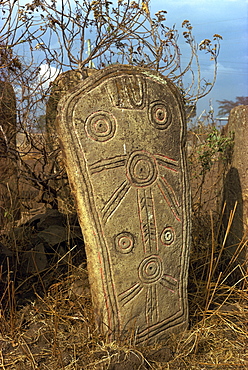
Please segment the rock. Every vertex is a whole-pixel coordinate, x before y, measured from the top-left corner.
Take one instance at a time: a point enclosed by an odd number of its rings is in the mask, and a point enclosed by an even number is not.
[[[68,240],[68,236],[66,228],[62,226],[54,225],[52,225],[41,231],[36,235],[36,238],[38,238],[52,247],[63,242]]]
[[[159,362],[159,363],[163,362],[167,362],[171,360],[172,358],[172,351],[167,347],[163,347],[151,353],[149,353],[149,356],[147,356],[148,361]]]
[[[124,341],[133,337],[138,345],[153,343],[187,327],[188,317],[187,285],[190,239],[190,196],[186,160],[185,136],[186,128],[184,105],[180,93],[170,80],[155,72],[132,66],[114,65],[97,72],[79,84],[60,101],[56,122],[65,157],[66,168],[77,206],[77,210],[85,242],[89,277],[97,326],[108,341]]]
[[[233,152],[230,160],[229,169],[224,180],[223,202],[226,202],[225,212],[223,219],[224,227],[225,231],[229,229],[226,241],[226,246],[225,250],[228,251],[230,260],[235,254],[235,261],[243,267],[243,273],[246,274],[248,265],[248,249],[247,245],[248,237],[248,159],[248,106],[244,106],[240,105],[232,109],[230,113],[227,127],[225,129],[226,133],[234,133],[234,143]],[[235,211],[231,227],[228,226],[230,215],[235,208]]]
[[[23,256],[23,261],[22,266],[25,266],[25,271],[27,274],[32,273],[39,273],[43,271],[47,266],[47,259],[43,243],[40,243],[30,250],[25,252]]]

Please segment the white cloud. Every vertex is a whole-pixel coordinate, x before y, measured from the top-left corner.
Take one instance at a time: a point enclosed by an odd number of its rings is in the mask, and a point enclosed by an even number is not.
[[[54,81],[56,77],[60,74],[60,71],[56,68],[47,64],[41,64],[40,67],[40,71],[39,76],[40,82],[41,82],[47,87],[49,86],[50,82]]]
[[[218,62],[217,67],[217,76],[224,75],[222,76],[229,75],[234,75],[238,73],[242,73],[242,70],[238,68],[234,68],[229,66],[226,66]],[[202,76],[210,77],[209,76],[210,72],[212,74],[214,70],[214,65],[213,63],[203,70],[202,71]]]
[[[227,66],[222,65],[224,64],[218,63],[217,68],[218,68],[218,72],[221,73],[234,73],[238,72],[238,69],[236,68],[234,68]]]

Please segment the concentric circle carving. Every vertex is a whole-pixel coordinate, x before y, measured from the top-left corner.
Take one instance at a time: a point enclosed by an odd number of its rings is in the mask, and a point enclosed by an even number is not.
[[[138,151],[132,153],[127,162],[127,176],[132,185],[139,187],[145,187],[151,185],[156,181],[158,174],[157,166],[155,158],[149,153],[142,151]]]
[[[117,250],[118,251],[122,253],[126,254],[131,252],[134,246],[134,237],[131,233],[127,232],[123,232],[119,234],[118,234],[115,239],[115,246]]]
[[[151,104],[149,108],[149,118],[151,123],[156,129],[163,130],[167,128],[170,124],[172,120],[172,115],[169,106],[165,105],[165,103],[160,101],[156,101],[152,103]]]
[[[139,271],[138,269],[140,281],[141,280],[144,284],[150,284],[154,283],[158,281],[162,278],[163,274],[163,265],[162,261],[160,257],[156,255],[152,255],[148,257],[147,257],[143,260],[139,266]]]
[[[163,244],[167,246],[172,244],[174,242],[175,238],[175,232],[172,227],[166,227],[162,232],[160,237]]]
[[[114,116],[108,112],[102,111],[98,111],[93,113],[86,119],[85,125],[85,129],[87,133],[90,138],[96,141],[103,142],[110,140],[115,134],[116,130],[116,124],[117,124],[116,120]]]

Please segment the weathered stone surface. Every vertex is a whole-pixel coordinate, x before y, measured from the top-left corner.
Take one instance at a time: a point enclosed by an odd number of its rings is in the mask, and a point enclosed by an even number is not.
[[[186,166],[185,143],[185,120],[182,103],[179,92],[169,80],[156,73],[141,68],[118,65],[99,71],[79,85],[71,94],[66,95],[59,105],[60,113],[57,122],[66,160],[67,171],[76,201],[78,213],[85,241],[89,276],[96,320],[100,330],[107,335],[109,340],[123,340],[131,335],[137,344],[153,342],[166,336],[172,331],[183,330],[187,325],[188,306],[187,301],[187,280],[190,227],[190,197]]]
[[[76,70],[70,70],[62,73],[53,81],[51,93],[46,107],[46,120],[47,142],[51,149],[53,149],[57,143],[57,134],[55,126],[55,122],[57,114],[57,107],[60,99],[69,91],[76,87],[80,82],[84,80],[91,75],[95,73],[95,69],[86,68],[82,71]]]
[[[72,88],[76,86],[82,79],[82,76],[79,70],[71,70],[62,73],[53,81],[51,93],[46,106],[46,123],[47,141],[52,150],[57,143],[57,136],[55,126],[55,121],[57,114],[57,108],[59,100]]]
[[[19,218],[20,214],[20,207],[18,197],[18,182],[17,171],[14,153],[16,146],[16,100],[14,91],[12,85],[9,83],[4,81],[0,81],[0,225],[3,226],[7,222]]]
[[[225,132],[234,132],[234,144],[230,167],[228,172],[224,180],[224,192],[223,197],[226,204],[224,219],[224,224],[226,231],[228,226],[228,222],[230,218],[230,214],[235,209],[233,221],[226,241],[226,245],[229,252],[230,257],[236,253],[238,262],[244,266],[244,262],[248,263],[248,251],[247,247],[240,251],[240,247],[247,241],[248,237],[248,106],[237,106],[231,110],[228,123]]]
[[[64,168],[63,160],[60,155],[55,154],[60,148],[59,144],[55,125],[55,121],[57,116],[57,109],[59,101],[63,96],[78,85],[82,81],[97,71],[94,69],[86,68],[81,71],[77,70],[72,70],[66,71],[62,73],[53,81],[52,86],[51,93],[46,106],[46,141],[49,151],[54,152],[55,167],[58,172]],[[63,199],[62,206],[59,202],[59,208],[63,209],[65,205],[64,203],[66,200],[67,206],[72,203],[69,188],[67,185],[67,181],[61,180],[62,181],[53,184],[54,188],[60,187],[61,189],[58,193],[59,198]]]

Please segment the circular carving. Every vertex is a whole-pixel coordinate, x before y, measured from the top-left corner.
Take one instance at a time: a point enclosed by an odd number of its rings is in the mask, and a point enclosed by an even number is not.
[[[157,178],[158,173],[156,161],[151,154],[141,151],[136,152],[132,153],[128,160],[127,165],[127,176],[132,185],[139,187],[145,187],[150,185],[154,183]]]
[[[117,251],[126,254],[131,252],[134,246],[134,237],[131,233],[127,232],[123,232],[119,234],[118,234],[115,239],[115,244]]]
[[[157,129],[162,130],[167,129],[170,124],[172,120],[172,117],[170,108],[164,104],[165,103],[159,101],[155,101],[150,105],[149,110],[149,116],[151,124]]]
[[[151,255],[151,256],[145,258],[141,263],[139,267],[139,277],[142,282],[146,284],[150,284],[154,283],[158,281],[162,278],[163,274],[163,265],[162,261],[159,256],[155,255]]]
[[[174,242],[175,238],[175,233],[173,229],[171,228],[173,227],[166,227],[162,232],[160,238],[161,236],[161,240],[163,244],[167,246],[172,244]]]
[[[87,133],[90,138],[96,141],[103,142],[110,140],[114,135],[116,131],[116,120],[114,116],[108,112],[103,111],[99,111],[91,114],[86,120],[85,125],[85,129]]]

